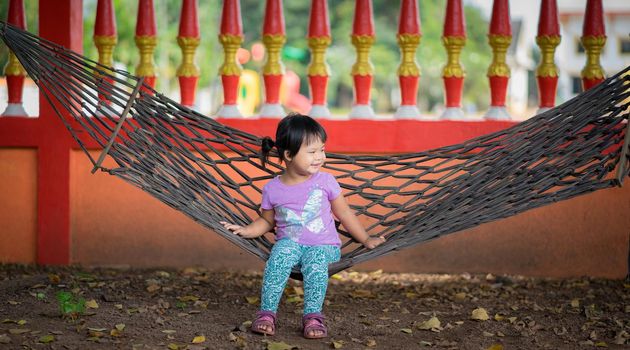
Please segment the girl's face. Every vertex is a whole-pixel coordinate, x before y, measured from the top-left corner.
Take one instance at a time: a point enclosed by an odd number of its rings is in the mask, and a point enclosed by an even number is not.
[[[309,144],[307,139],[304,140],[297,154],[292,157],[288,156],[288,151],[285,151],[285,158],[287,166],[287,170],[294,172],[299,175],[308,176],[315,174],[323,165],[326,159],[325,149],[324,148],[325,144],[318,138],[314,138]]]

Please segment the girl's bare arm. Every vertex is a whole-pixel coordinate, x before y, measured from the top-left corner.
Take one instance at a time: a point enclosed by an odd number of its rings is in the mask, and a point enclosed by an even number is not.
[[[274,211],[272,210],[266,210],[262,209],[261,216],[248,225],[244,226],[234,224],[223,221],[220,222],[225,228],[231,231],[235,234],[239,235],[245,238],[254,238],[259,237],[272,230],[275,226]]]
[[[331,202],[331,208],[334,214],[340,221],[344,227],[352,236],[356,240],[364,245],[367,249],[372,249],[386,241],[384,237],[373,237],[369,236],[346,201],[344,195],[340,195]]]

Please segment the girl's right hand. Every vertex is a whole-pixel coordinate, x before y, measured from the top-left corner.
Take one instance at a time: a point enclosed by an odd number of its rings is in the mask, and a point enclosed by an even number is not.
[[[375,248],[385,242],[386,240],[385,238],[381,236],[376,236],[378,237],[368,237],[368,238],[363,244],[366,248],[370,249],[370,250]]]
[[[235,234],[241,236],[245,238],[250,238],[247,231],[247,227],[245,227],[240,225],[232,224],[221,220],[220,224],[221,224],[227,229],[231,231]]]

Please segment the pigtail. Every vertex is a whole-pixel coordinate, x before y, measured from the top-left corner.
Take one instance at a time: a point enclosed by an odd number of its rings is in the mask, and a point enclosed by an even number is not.
[[[260,156],[261,160],[261,164],[264,168],[265,167],[270,151],[272,150],[275,145],[275,142],[269,137],[267,136],[262,139],[261,146],[261,152]]]

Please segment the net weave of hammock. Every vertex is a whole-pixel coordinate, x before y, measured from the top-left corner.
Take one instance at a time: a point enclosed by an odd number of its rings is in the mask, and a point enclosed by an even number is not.
[[[422,152],[390,155],[357,155],[327,154],[328,160],[324,168],[337,178],[349,203],[370,235],[384,235],[388,241],[371,251],[356,242],[340,227],[343,243],[341,260],[328,268],[332,274],[364,261],[442,236],[568,198],[621,184],[630,171],[627,160],[630,66],[623,71],[561,105],[507,129],[472,139],[459,144]],[[262,186],[283,169],[274,156],[264,169],[260,164],[259,154],[261,138],[222,124],[175,102],[152,89],[140,79],[124,71],[112,69],[37,36],[3,23],[0,35],[19,60],[95,167],[126,180],[263,260],[267,258],[273,243],[271,234],[255,239],[244,239],[224,229],[218,221],[246,224],[258,215]],[[104,148],[99,159],[92,158],[86,145],[95,143]],[[114,160],[115,167],[106,168],[100,163],[106,155]]]

